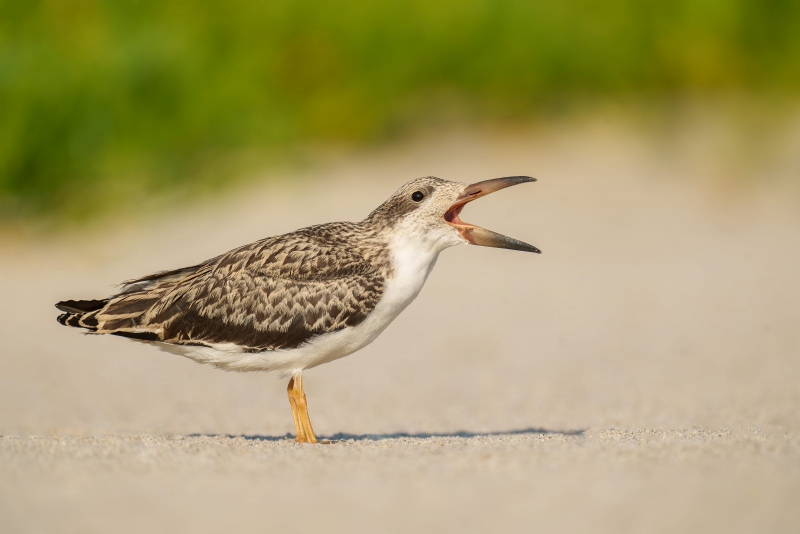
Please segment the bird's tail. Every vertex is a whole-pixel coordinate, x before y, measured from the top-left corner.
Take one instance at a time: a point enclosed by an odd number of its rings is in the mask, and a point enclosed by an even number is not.
[[[57,317],[58,322],[63,325],[88,329],[93,331],[97,330],[98,324],[96,316],[109,302],[109,298],[100,300],[69,300],[58,302],[55,307],[65,313]]]
[[[148,276],[127,281],[123,284],[120,292],[105,299],[87,300],[67,300],[59,302],[54,306],[63,313],[57,317],[58,322],[67,326],[83,328],[98,334],[111,334],[147,340],[157,340],[161,323],[147,324],[146,314],[179,283],[192,277],[202,268],[217,260],[213,259],[201,264],[176,270],[159,272]]]

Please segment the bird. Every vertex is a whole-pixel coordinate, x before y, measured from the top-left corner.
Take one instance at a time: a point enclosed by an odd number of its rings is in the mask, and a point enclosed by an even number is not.
[[[310,421],[302,377],[303,371],[354,353],[371,343],[418,296],[440,253],[449,247],[465,244],[541,253],[537,247],[462,221],[459,216],[466,204],[501,189],[537,180],[527,176],[510,176],[466,184],[430,176],[410,180],[360,222],[336,222],[316,225],[253,242],[192,266],[158,272],[121,283],[117,293],[102,299],[60,301],[54,306],[62,312],[57,319],[62,325],[84,329],[85,334],[121,336],[228,371],[275,371],[289,379],[287,391],[295,426],[296,443],[319,443]]]

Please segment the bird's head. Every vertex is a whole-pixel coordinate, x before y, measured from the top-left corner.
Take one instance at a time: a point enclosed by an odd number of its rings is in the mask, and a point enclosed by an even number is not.
[[[406,235],[411,239],[428,242],[440,250],[458,244],[470,244],[540,253],[538,248],[523,242],[462,221],[458,216],[466,204],[488,194],[513,185],[536,181],[528,176],[514,176],[488,180],[471,184],[449,181],[434,177],[419,178],[406,183],[385,202],[369,215],[368,220],[382,223],[396,232]]]

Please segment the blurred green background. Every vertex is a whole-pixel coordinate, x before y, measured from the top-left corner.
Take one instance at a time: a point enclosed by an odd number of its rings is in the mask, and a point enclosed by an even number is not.
[[[745,94],[764,100],[790,98],[800,90],[800,3],[796,0],[676,0],[669,2],[627,0],[531,1],[466,0],[309,2],[297,0],[246,1],[168,0],[0,0],[0,212],[4,220],[81,220],[155,196],[214,190],[305,145],[361,145],[405,135],[438,120],[524,122],[587,103],[635,102],[656,108],[678,98]]]

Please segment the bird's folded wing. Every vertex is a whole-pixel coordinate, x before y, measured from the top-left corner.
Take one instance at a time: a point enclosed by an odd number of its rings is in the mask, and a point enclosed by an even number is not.
[[[326,233],[317,226],[286,235],[270,238],[237,249],[199,265],[132,281],[102,309],[96,312],[97,332],[171,343],[206,345],[232,343],[253,351],[288,349],[302,345],[316,336],[359,324],[376,305],[383,292],[383,275],[381,259],[355,245],[348,247],[346,229],[332,228]]]

